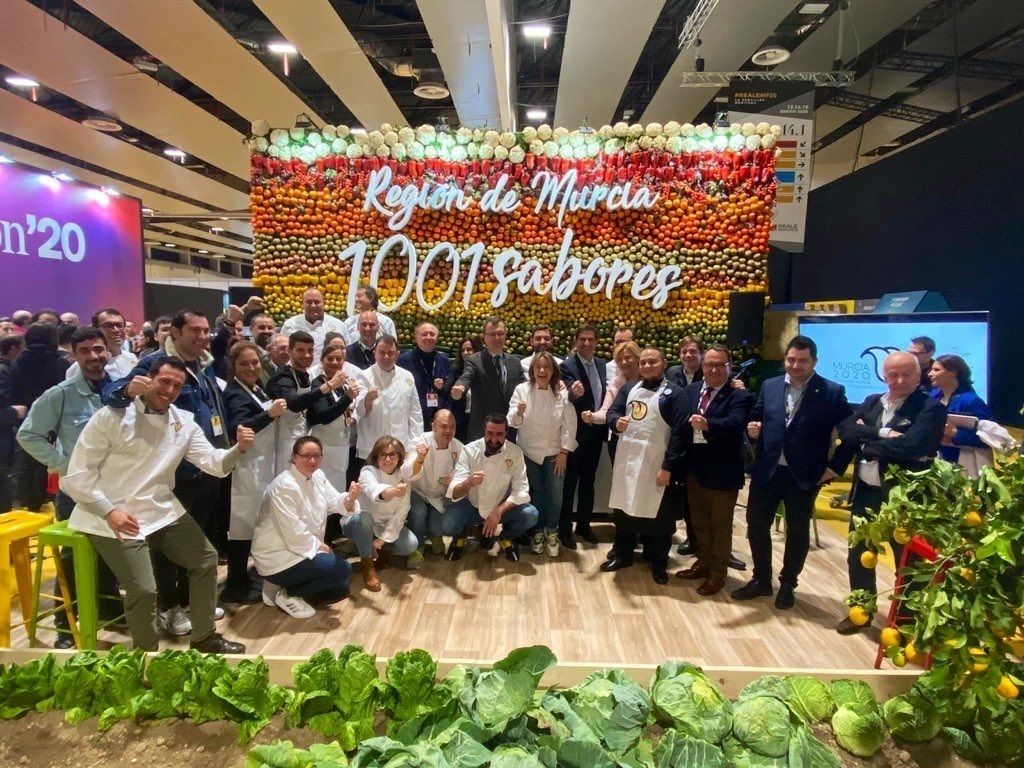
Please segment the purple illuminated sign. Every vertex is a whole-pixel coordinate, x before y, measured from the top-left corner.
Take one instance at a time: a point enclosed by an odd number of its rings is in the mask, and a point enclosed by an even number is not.
[[[99,308],[112,306],[137,323],[143,322],[144,263],[141,229],[141,202],[134,198],[111,195],[95,187],[56,178],[16,164],[0,163],[0,314],[7,315],[20,308],[32,311],[45,307],[77,313],[84,323]]]

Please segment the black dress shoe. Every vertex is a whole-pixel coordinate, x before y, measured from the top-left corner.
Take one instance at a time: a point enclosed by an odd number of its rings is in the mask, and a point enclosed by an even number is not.
[[[600,570],[604,572],[611,572],[633,566],[633,560],[620,559],[617,557],[610,560],[606,560],[600,567]]]
[[[57,650],[64,650],[76,648],[74,638],[71,634],[65,634],[61,633],[57,638],[52,647]]]
[[[576,536],[591,544],[597,544],[598,540],[597,536],[589,526],[583,528],[578,527],[576,530]]]
[[[463,556],[466,544],[467,544],[467,539],[463,538],[453,538],[448,547],[445,557],[447,561],[459,561]]]
[[[652,572],[653,581],[660,585],[664,585],[668,584],[669,578],[667,572],[663,570]]]
[[[214,633],[200,642],[191,642],[190,648],[206,653],[214,653],[226,655],[230,655],[243,654],[246,649],[245,645],[226,640],[218,633]]]
[[[734,555],[730,554],[728,562],[728,567],[735,570],[744,571],[747,569],[746,563],[738,559]]]
[[[732,598],[736,600],[745,601],[764,596],[770,596],[774,593],[771,584],[766,584],[756,580],[752,580],[745,585],[735,590],[731,594]]]
[[[485,552],[489,552],[493,548],[496,538],[484,536],[480,535],[479,541],[481,549]]]
[[[696,546],[690,539],[686,539],[681,543],[679,544],[676,550],[677,554],[684,556],[696,554]]]
[[[612,560],[616,558],[616,553],[615,548],[613,545],[608,551],[606,555],[606,560]]]
[[[519,546],[515,541],[507,539],[501,539],[499,542],[499,546],[506,560],[513,562],[520,562],[520,557]]]
[[[574,537],[571,533],[567,534],[559,533],[559,540],[562,546],[566,549],[575,551],[579,548]]]
[[[795,604],[794,588],[790,584],[782,583],[776,596],[775,601],[775,608],[781,610],[785,610],[793,608]]]

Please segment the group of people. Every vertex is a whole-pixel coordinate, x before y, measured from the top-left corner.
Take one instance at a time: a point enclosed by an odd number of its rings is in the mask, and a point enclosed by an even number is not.
[[[886,493],[889,466],[920,467],[940,450],[947,459],[981,444],[970,428],[947,424],[946,411],[991,417],[970,386],[970,369],[954,354],[932,359],[935,344],[923,337],[884,360],[885,393],[851,409],[842,386],[817,375],[814,340],[798,335],[786,347],[784,376],[767,380],[755,398],[734,375],[729,348],[688,336],[678,345],[679,363],[670,367],[662,350],[637,345],[629,328],[616,330],[610,362],[597,357],[598,331],[588,324],[576,329],[567,358],[554,356],[550,328],[534,328],[528,358],[506,352],[506,324],[496,316],[483,321],[481,337],[464,339],[453,360],[437,348],[438,327],[426,319],[415,327],[413,349],[402,351],[372,286],[360,286],[354,315],[345,322],[325,314],[323,294],[312,288],[302,296],[303,312],[278,327],[256,298],[211,322],[199,311],[185,310],[147,325],[157,346],[138,357],[128,349],[128,322],[115,308],[102,309],[59,346],[57,328],[71,320],[46,310],[33,316],[22,333],[0,338],[0,350],[9,361],[0,372],[0,404],[5,440],[17,429],[18,454],[5,441],[3,461],[18,468],[17,496],[24,507],[39,508],[48,471],[59,476],[56,516],[89,537],[101,559],[100,593],[116,596],[100,615],[124,613],[136,647],[156,649],[158,630],[190,636],[193,647],[230,654],[245,650],[215,631],[221,603],[266,603],[300,619],[347,595],[353,570],[338,541],[356,550],[363,589],[380,591],[379,571],[398,555],[412,571],[421,568],[426,554],[460,561],[471,540],[515,563],[524,549],[549,558],[598,540],[592,529],[598,466],[606,449],[614,465],[609,500],[616,535],[601,570],[609,573],[635,565],[639,546],[656,583],[668,584],[668,559],[678,519],[685,520],[686,538],[677,552],[697,558],[676,576],[699,582],[697,593],[708,597],[724,589],[728,567],[746,568],[732,554],[733,516],[738,494],[751,474],[746,526],[753,560],[752,580],[731,594],[740,601],[774,594],[771,525],[781,504],[788,524],[775,607],[789,609],[809,547],[809,528],[818,489],[856,463],[853,514],[870,517]],[[873,577],[850,550],[850,586],[873,588]],[[217,559],[227,562],[227,579],[218,595]],[[844,620],[839,632],[859,630]]]

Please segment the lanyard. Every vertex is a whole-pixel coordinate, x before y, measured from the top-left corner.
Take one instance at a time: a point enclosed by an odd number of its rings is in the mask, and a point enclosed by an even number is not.
[[[428,386],[432,391],[434,388],[433,382],[434,378],[434,372],[436,369],[436,364],[437,360],[435,351],[430,371],[428,372],[423,360],[422,355],[416,355],[417,362],[427,379]]]
[[[257,395],[255,391],[251,389],[245,384],[241,381],[236,376],[234,380],[240,385],[261,408],[263,407],[263,402]]]

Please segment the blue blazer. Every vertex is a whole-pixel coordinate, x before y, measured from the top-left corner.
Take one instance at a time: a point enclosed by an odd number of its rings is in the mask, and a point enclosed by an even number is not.
[[[606,361],[595,356],[594,360],[600,384],[600,392],[594,394],[583,362],[575,352],[564,360],[559,366],[562,379],[567,388],[579,379],[584,388],[584,393],[578,400],[570,397],[577,414],[577,429],[576,438],[578,443],[590,439],[602,441],[606,439],[608,426],[604,424],[588,424],[582,420],[581,414],[585,411],[601,410],[607,388],[607,378]]]
[[[994,420],[991,410],[978,394],[971,387],[960,387],[952,396],[946,408],[947,414],[961,414],[974,416],[979,419]],[[961,427],[956,430],[951,446],[942,445],[939,450],[940,457],[950,462],[957,463],[961,446],[988,448],[986,444],[978,438],[976,431]],[[935,388],[930,391],[929,396],[932,400],[940,401],[942,397],[942,389]]]
[[[441,409],[450,409],[450,403],[448,397],[442,393],[443,385],[441,389],[434,388],[433,379],[439,378],[444,382],[447,378],[451,370],[451,362],[449,357],[438,349],[435,353],[434,372],[425,370],[424,365],[419,363],[416,349],[404,351],[397,357],[396,365],[410,372],[413,376],[418,394],[424,422],[424,431],[430,431],[434,414]],[[438,406],[434,408],[427,408],[426,396],[430,391],[438,394]]]
[[[750,421],[761,422],[761,435],[756,447],[756,459],[751,471],[752,483],[766,485],[773,476],[784,451],[788,467],[801,488],[808,489],[817,484],[827,466],[841,476],[853,455],[853,448],[848,443],[842,450],[838,449],[829,462],[833,430],[852,413],[843,387],[814,373],[807,382],[803,395],[790,424],[786,427],[785,376],[770,378],[763,382],[758,399],[750,416]]]
[[[745,480],[743,455],[744,447],[744,436],[750,413],[755,401],[753,395],[745,389],[734,388],[727,381],[725,386],[712,398],[704,414],[709,426],[705,433],[706,444],[693,444],[693,429],[687,422],[684,428],[686,447],[686,456],[684,460],[687,471],[695,474],[700,485],[707,489],[720,490],[737,490],[743,487]],[[697,413],[704,382],[695,381],[685,389],[689,413]]]

